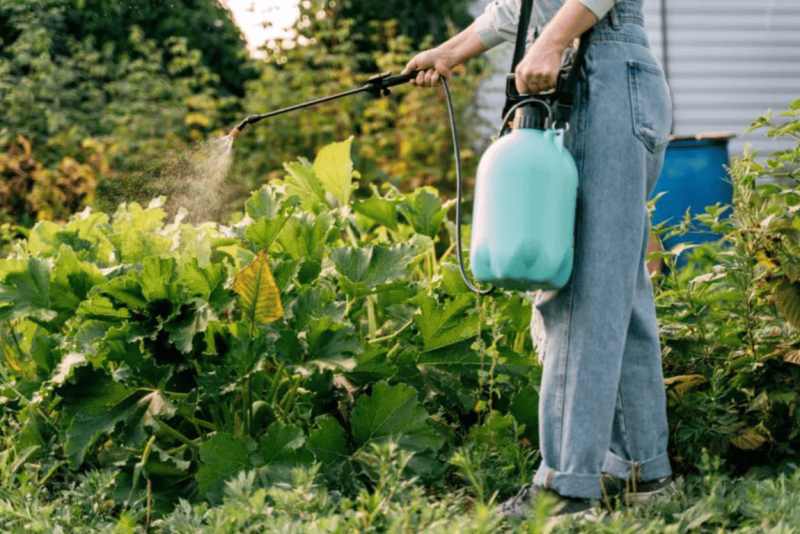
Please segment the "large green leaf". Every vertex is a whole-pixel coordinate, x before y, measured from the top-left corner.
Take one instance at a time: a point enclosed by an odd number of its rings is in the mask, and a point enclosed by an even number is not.
[[[323,213],[316,217],[309,213],[298,213],[289,218],[278,237],[278,241],[284,250],[295,259],[309,259],[321,265],[326,242],[334,224],[334,219],[329,213]]]
[[[120,205],[113,217],[113,233],[108,235],[118,252],[118,260],[125,263],[136,263],[144,261],[148,257],[163,257],[167,255],[172,245],[172,239],[160,232],[166,214],[161,208],[162,202],[156,199],[145,210],[135,203]]]
[[[158,425],[154,418],[156,416],[170,417],[176,410],[160,392],[131,391],[125,398],[117,402],[112,397],[95,410],[82,409],[75,414],[67,431],[65,451],[74,470],[82,464],[85,451],[102,435],[118,434],[123,445],[137,447],[142,445],[152,433],[157,431]]]
[[[110,326],[102,337],[96,336],[93,344],[95,345],[96,357],[101,360],[106,360],[110,362],[123,362],[132,368],[138,369],[141,364],[144,357],[143,349],[140,343],[130,341],[134,335],[131,324],[127,322],[124,322],[118,326]],[[84,335],[86,339],[91,333],[91,322],[85,322],[84,325],[88,327]],[[107,325],[110,323],[101,323]]]
[[[50,310],[50,281],[51,269],[47,262],[37,259],[31,259],[24,262],[7,262],[4,267],[5,275],[0,284],[0,321],[33,315],[38,318],[45,320],[50,320],[54,318],[56,313]]]
[[[473,295],[463,294],[450,301],[442,303],[431,297],[424,297],[421,301],[419,313],[414,316],[414,321],[423,338],[424,348],[426,352],[467,340],[478,335],[479,318],[475,310],[475,300]]]
[[[272,245],[276,240],[289,219],[289,216],[280,216],[273,219],[261,218],[249,224],[245,230],[245,238],[253,243],[259,250],[269,250]]]
[[[304,447],[306,439],[302,429],[294,425],[288,425],[280,421],[275,421],[269,426],[265,435],[261,440],[259,447],[261,458],[265,464],[311,465],[314,459],[310,451]]]
[[[86,319],[93,320],[97,320],[114,321],[127,318],[130,314],[127,308],[121,308],[117,306],[108,298],[99,294],[94,294],[89,299],[82,302],[77,309],[77,313]]]
[[[291,310],[294,321],[294,327],[297,332],[304,334],[308,355],[307,360],[317,360],[342,363],[353,355],[362,352],[362,346],[354,329],[345,319],[345,307],[343,302],[337,302],[335,294],[330,290],[314,287],[304,289],[294,303]]]
[[[417,233],[425,235],[433,239],[438,232],[450,206],[449,203],[443,206],[438,196],[438,190],[428,187],[418,188],[413,194],[407,196],[405,200],[398,204],[397,209],[407,220]]]
[[[343,290],[351,296],[368,294],[376,291],[381,285],[400,280],[409,275],[408,265],[417,256],[417,248],[411,244],[398,244],[388,248],[376,245],[370,245],[362,248],[344,247],[331,250],[331,258],[337,270],[342,276],[341,281]]]
[[[538,444],[538,428],[539,422],[538,413],[539,395],[533,387],[527,386],[514,393],[512,396],[509,410],[519,424],[525,424],[524,436],[534,445]]]
[[[259,468],[259,474],[267,485],[279,483],[291,483],[294,479],[293,470],[299,466],[311,466],[314,461],[314,455],[305,445],[305,435],[301,429],[293,425],[287,425],[277,420],[270,425],[260,444],[261,461],[263,465]]]
[[[417,362],[421,366],[434,367],[455,373],[477,376],[478,371],[482,369],[486,371],[492,366],[491,356],[485,355],[482,363],[480,353],[472,347],[473,342],[470,338],[444,347],[423,353]],[[519,377],[525,376],[538,363],[532,358],[522,356],[507,347],[500,347],[494,369],[496,373]]]
[[[62,245],[68,245],[78,256],[83,261],[90,261],[105,265],[112,263],[111,259],[114,249],[108,237],[110,229],[108,225],[109,219],[108,215],[100,212],[93,212],[88,208],[82,212],[74,215],[66,225],[47,221],[41,221],[30,231],[27,247],[33,257],[55,257]]]
[[[221,307],[228,303],[232,293],[224,287],[229,275],[224,265],[211,263],[201,268],[196,258],[182,266],[178,281],[186,290],[187,296],[200,298],[215,306]]]
[[[398,201],[385,199],[375,195],[366,199],[353,201],[353,210],[354,212],[365,216],[384,226],[393,230],[397,230],[397,222],[398,212],[397,207]]]
[[[86,298],[92,288],[105,282],[105,277],[95,265],[87,262],[80,261],[71,247],[61,245],[53,270],[51,293],[51,304],[52,308],[71,315]]]
[[[233,290],[240,295],[240,302],[242,311],[252,325],[272,322],[282,317],[284,313],[278,288],[271,273],[267,251],[262,251],[253,262],[238,274],[234,281]]]
[[[390,386],[382,380],[374,385],[371,397],[360,396],[351,414],[351,421],[354,440],[359,447],[364,447],[372,443],[379,443],[391,439],[396,440],[405,448],[416,451],[431,450],[438,450],[444,441],[436,434],[428,423],[429,417],[428,412],[420,404],[417,398],[417,391],[412,387],[402,384]]]
[[[125,305],[134,310],[140,311],[146,309],[147,305],[147,300],[143,294],[141,275],[136,271],[132,271],[121,277],[115,278],[103,285],[98,287],[97,291],[110,297],[114,300]]]
[[[175,412],[175,408],[160,392],[134,389],[115,381],[102,370],[93,370],[82,358],[69,356],[63,361],[54,379],[57,394],[63,399],[62,408],[66,430],[65,452],[73,469],[77,469],[82,464],[86,451],[100,436],[107,435],[120,441],[122,445],[138,447],[157,429],[156,416],[171,417]]]
[[[256,220],[264,218],[270,220],[277,218],[282,213],[285,200],[283,192],[269,184],[265,184],[257,191],[252,194],[250,198],[245,204],[245,209],[247,214],[251,219]]]
[[[288,174],[285,180],[287,194],[299,198],[301,207],[306,211],[313,212],[315,207],[319,204],[325,202],[325,193],[324,189],[308,161],[302,159],[298,162],[294,162],[283,165]]]
[[[388,350],[380,346],[374,345],[366,346],[362,353],[356,356],[356,365],[352,370],[347,373],[347,377],[359,384],[366,384],[375,382],[379,380],[390,379],[397,373],[397,369],[388,358]]]
[[[363,349],[355,330],[351,325],[347,325],[335,323],[329,325],[322,321],[311,324],[307,332],[306,340],[308,344],[308,360],[312,361],[316,360],[337,363],[348,368],[351,363],[349,359],[354,355],[361,353]]]
[[[318,287],[310,287],[302,290],[292,306],[292,314],[294,318],[296,330],[301,331],[313,324],[323,322],[326,327],[344,321],[345,315],[345,306],[343,302],[336,300],[336,294],[331,290]]]
[[[345,430],[341,426],[332,416],[323,416],[316,421],[318,428],[312,431],[307,440],[308,447],[313,453],[318,461],[324,465],[328,465],[344,461],[348,459],[348,450]]]
[[[170,333],[170,339],[179,351],[185,354],[191,353],[193,349],[193,342],[195,337],[205,331],[209,322],[216,321],[217,316],[206,302],[198,299],[185,306],[183,306],[178,316],[171,320],[165,325],[164,330]]]
[[[345,141],[328,145],[320,150],[316,158],[312,169],[324,190],[330,192],[339,202],[343,206],[349,203],[352,190],[353,167],[350,155],[352,141],[352,137]]]
[[[213,503],[221,502],[224,490],[225,481],[242,470],[254,469],[253,459],[257,446],[250,438],[241,438],[226,434],[219,433],[212,436],[201,445],[200,450],[201,465],[196,476],[199,486],[200,493],[204,495]]]
[[[183,292],[177,282],[178,276],[176,260],[173,258],[151,257],[144,258],[141,279],[142,295],[149,301],[168,300],[176,305],[183,302]]]

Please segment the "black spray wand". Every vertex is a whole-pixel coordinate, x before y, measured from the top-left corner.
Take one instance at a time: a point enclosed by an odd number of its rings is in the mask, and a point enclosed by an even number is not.
[[[390,94],[389,87],[401,85],[417,77],[418,70],[405,75],[392,75],[390,71],[371,77],[363,87],[289,107],[260,115],[252,115],[246,118],[233,129],[228,135],[235,140],[242,132],[247,125],[255,123],[267,118],[313,106],[319,104],[364,92],[370,92],[374,97],[386,96]]]

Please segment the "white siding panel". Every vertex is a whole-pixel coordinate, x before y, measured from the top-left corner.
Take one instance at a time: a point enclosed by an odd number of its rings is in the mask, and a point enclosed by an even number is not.
[[[776,112],[785,109],[790,102],[800,97],[800,0],[665,0],[645,0],[646,30],[666,67],[675,105],[674,132],[680,136],[711,131],[730,131],[738,135],[730,144],[731,155],[740,154],[747,141],[765,157],[770,151],[785,149],[797,144],[789,140],[777,141],[766,137],[766,131],[756,131],[745,136],[744,132],[755,119],[771,108]],[[661,48],[662,8],[666,10],[667,43],[666,51]]]

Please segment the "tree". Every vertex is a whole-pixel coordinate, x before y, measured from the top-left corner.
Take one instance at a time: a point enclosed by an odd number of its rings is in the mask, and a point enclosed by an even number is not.
[[[354,31],[358,37],[359,48],[369,48],[370,39],[365,35],[370,22],[379,21],[396,20],[398,33],[410,37],[413,49],[419,47],[426,38],[431,37],[435,43],[441,42],[450,36],[453,27],[463,29],[471,23],[472,19],[467,10],[470,0],[385,0],[378,2],[371,0],[342,0],[341,16],[354,20]]]
[[[21,135],[32,148],[30,157],[45,169],[56,170],[66,157],[86,164],[91,155],[83,148],[88,139],[100,142],[111,166],[93,177],[99,182],[100,199],[108,202],[159,193],[152,176],[141,173],[167,150],[184,147],[238,116],[236,97],[227,97],[219,75],[206,65],[201,51],[191,48],[188,37],[167,37],[159,41],[147,37],[145,30],[135,25],[120,24],[112,40],[111,29],[93,20],[93,9],[113,10],[112,1],[104,9],[99,0],[40,0],[36,2],[17,0],[0,0],[0,94],[0,149],[9,151]],[[82,32],[77,22],[83,18],[88,31]],[[14,199],[6,199],[8,205],[25,205]],[[157,3],[142,2],[142,10]],[[204,0],[208,6],[216,6],[215,0]],[[23,213],[14,215],[21,221]]]
[[[218,76],[225,93],[243,97],[243,83],[256,75],[250,63],[241,33],[232,18],[230,12],[215,0],[130,0],[123,2],[115,0],[0,0],[0,53],[7,57],[13,44],[20,35],[19,24],[20,18],[39,18],[52,38],[50,53],[57,56],[71,56],[70,41],[82,41],[91,36],[98,48],[102,49],[109,44],[113,45],[114,59],[133,53],[134,46],[129,40],[130,28],[134,26],[140,28],[145,39],[159,43],[163,52],[169,53],[168,41],[172,38],[186,38],[189,49],[198,50],[202,53],[202,63]]]

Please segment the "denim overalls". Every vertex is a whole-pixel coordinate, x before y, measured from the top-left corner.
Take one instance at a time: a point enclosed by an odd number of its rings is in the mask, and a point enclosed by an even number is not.
[[[672,474],[667,452],[668,431],[660,349],[651,282],[644,263],[650,227],[646,204],[659,176],[670,131],[673,104],[661,67],[649,47],[643,25],[642,0],[621,0],[593,29],[566,140],[578,167],[580,182],[574,270],[570,282],[560,291],[540,294],[536,300],[545,332],[539,348],[544,364],[539,410],[541,461],[533,482],[565,496],[596,499],[601,497],[601,471],[622,479],[653,480]],[[543,0],[541,5],[559,4],[558,0]],[[494,9],[506,9],[501,0]],[[508,30],[511,24],[497,25]]]

